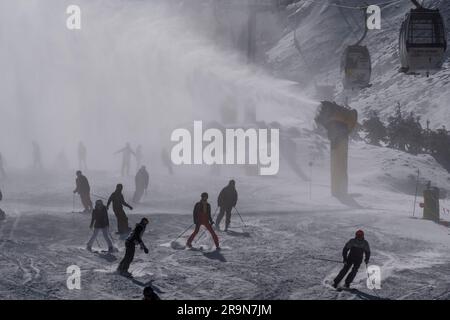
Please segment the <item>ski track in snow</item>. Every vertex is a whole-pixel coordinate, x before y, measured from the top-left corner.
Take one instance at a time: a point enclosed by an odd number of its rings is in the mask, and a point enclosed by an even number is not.
[[[167,229],[172,222],[172,215],[151,215],[160,225],[150,227],[153,231],[146,234],[145,239],[150,249],[150,255],[145,255],[137,248],[136,257],[131,269],[135,276],[134,280],[125,279],[113,273],[123,254],[123,244],[118,242],[120,252],[110,255],[102,255],[87,252],[83,247],[90,234],[86,227],[89,217],[79,216],[74,220],[68,215],[47,214],[27,214],[6,223],[3,227],[2,252],[0,256],[2,279],[0,293],[4,298],[57,299],[117,299],[138,298],[144,284],[152,284],[160,293],[163,298],[178,299],[205,299],[210,298],[229,299],[358,299],[354,293],[332,291],[325,283],[330,282],[340,269],[340,264],[324,262],[308,258],[314,256],[340,260],[340,252],[347,229],[353,230],[354,226],[345,214],[346,224],[340,217],[316,212],[283,213],[275,216],[245,213],[248,236],[243,236],[236,215],[232,223],[233,234],[218,233],[224,246],[221,252],[211,251],[212,241],[208,233],[198,245],[207,246],[204,251],[174,250],[164,238],[171,236],[157,231]],[[450,262],[439,248],[430,250],[430,245],[421,241],[387,235],[375,227],[366,231],[373,246],[372,263],[381,265],[383,281],[379,295],[400,299],[443,298],[450,287],[450,283],[435,276],[448,271]],[[82,271],[82,290],[69,291],[65,286],[66,278],[65,269],[72,264],[78,264]],[[362,266],[353,286],[370,294],[365,285],[366,278]],[[57,224],[59,230],[52,235],[40,233],[32,227],[38,223],[43,227]],[[179,226],[187,225],[191,216],[178,216]],[[416,283],[409,283],[407,276],[413,272]],[[178,240],[180,244],[185,241],[190,232]],[[367,216],[371,223],[379,217]],[[21,233],[15,232],[20,221]],[[99,237],[100,245],[104,244],[103,239]],[[133,215],[133,220],[139,219]],[[435,285],[440,282],[439,288]]]

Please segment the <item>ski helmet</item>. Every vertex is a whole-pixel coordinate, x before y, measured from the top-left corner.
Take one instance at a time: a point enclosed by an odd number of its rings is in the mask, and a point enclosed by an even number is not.
[[[359,231],[356,231],[355,235],[357,239],[364,239],[364,232],[361,230],[357,230]]]
[[[201,194],[201,198],[208,198],[208,193],[204,192]]]

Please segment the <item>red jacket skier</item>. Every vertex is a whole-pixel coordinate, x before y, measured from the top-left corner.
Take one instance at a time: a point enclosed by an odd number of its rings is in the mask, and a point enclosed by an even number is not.
[[[198,234],[199,230],[202,225],[208,230],[213,238],[217,250],[220,250],[219,241],[217,236],[212,227],[213,223],[211,215],[211,207],[207,200],[209,195],[205,192],[201,194],[201,201],[196,204],[193,211],[193,217],[195,226],[195,230],[189,238],[186,245],[188,248],[192,248],[192,242],[197,234]]]

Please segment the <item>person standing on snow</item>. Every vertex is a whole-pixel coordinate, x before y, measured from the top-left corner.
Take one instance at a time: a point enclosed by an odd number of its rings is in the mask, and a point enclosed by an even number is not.
[[[90,186],[87,177],[83,175],[81,171],[79,169],[76,173],[77,178],[76,179],[76,187],[73,193],[78,193],[80,196],[81,201],[84,207],[84,211],[85,213],[91,211],[92,211],[92,202],[90,196]]]
[[[136,156],[135,152],[131,149],[131,147],[129,143],[126,143],[126,146],[123,148],[114,153],[116,154],[121,153],[122,153],[123,157],[122,158],[122,165],[121,172],[122,176],[129,176],[130,169],[131,157],[132,155]]]
[[[352,268],[351,272],[348,275],[345,280],[345,288],[349,288],[356,275],[363,260],[363,256],[365,256],[364,261],[366,265],[369,263],[370,256],[371,254],[369,244],[364,238],[364,233],[362,230],[358,230],[355,235],[355,237],[347,242],[342,251],[344,266],[337,276],[334,280],[333,287],[337,288],[339,284],[351,268]]]
[[[136,186],[135,192],[133,198],[133,202],[135,203],[139,203],[143,195],[147,190],[149,185],[149,175],[147,171],[145,166],[142,166],[137,173],[135,179],[135,188]]]
[[[171,157],[170,159],[169,153],[166,148],[163,148],[161,153],[161,157],[163,165],[168,169],[168,173],[171,175],[175,174],[174,173],[173,171]]]
[[[128,270],[130,265],[134,258],[136,245],[140,245],[140,247],[147,255],[149,252],[148,248],[145,245],[142,240],[143,233],[145,232],[146,227],[149,222],[147,218],[142,218],[141,222],[137,224],[133,231],[128,237],[125,242],[125,249],[126,247],[125,255],[118,267],[117,271],[122,275],[128,277],[132,276]]]
[[[161,300],[159,296],[156,294],[151,286],[148,286],[144,288],[143,293],[143,300],[146,301],[156,301]]]
[[[220,223],[223,218],[224,214],[226,214],[225,227],[225,232],[228,231],[229,226],[231,221],[232,208],[235,207],[238,199],[238,195],[235,186],[235,181],[230,179],[228,186],[223,188],[218,197],[218,205],[220,208],[220,210],[216,220],[216,226],[217,230],[220,230]]]
[[[118,230],[117,234],[124,234],[129,233],[130,229],[128,225],[128,219],[122,206],[127,206],[130,210],[134,210],[130,205],[125,202],[122,192],[123,188],[123,184],[117,184],[116,189],[111,195],[108,200],[107,205],[107,211],[111,203],[113,204],[113,210],[115,215],[117,219]]]
[[[209,195],[205,192],[201,194],[201,201],[196,203],[193,212],[193,216],[195,227],[194,231],[187,241],[186,247],[192,248],[192,242],[197,234],[198,234],[199,230],[202,225],[209,231],[214,241],[217,250],[220,250],[219,241],[217,236],[212,227],[213,223],[211,216],[211,207],[207,200]]]
[[[94,241],[97,237],[99,232],[102,232],[104,238],[108,246],[108,253],[114,252],[113,244],[109,236],[109,224],[108,213],[106,208],[101,200],[97,200],[95,204],[95,208],[92,212],[92,217],[90,225],[90,229],[94,228],[94,231],[90,239],[87,244],[87,250],[92,252],[92,245]]]

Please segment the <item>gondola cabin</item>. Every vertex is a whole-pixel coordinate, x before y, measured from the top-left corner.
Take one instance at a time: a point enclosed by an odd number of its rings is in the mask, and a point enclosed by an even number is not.
[[[341,71],[343,74],[343,83],[344,89],[360,89],[368,87],[370,83],[372,69],[371,68],[371,59],[369,51],[366,46],[356,45],[351,45],[346,48],[342,57],[341,66]]]
[[[438,9],[431,9],[420,7],[412,10],[406,15],[401,27],[399,42],[399,51],[401,62],[401,72],[416,73],[435,71],[441,68],[445,59],[445,55],[447,48],[446,30],[443,19]]]

